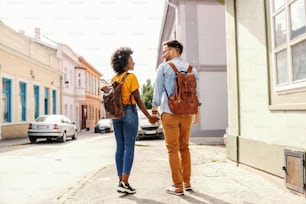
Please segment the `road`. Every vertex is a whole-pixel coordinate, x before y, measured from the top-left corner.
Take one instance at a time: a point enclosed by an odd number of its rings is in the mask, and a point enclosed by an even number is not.
[[[80,135],[78,140],[69,140],[65,143],[51,142],[53,143],[39,142],[35,144],[26,144],[19,147],[15,147],[9,151],[4,151],[0,153],[0,204],[27,204],[56,203],[57,200],[62,198],[68,192],[77,185],[82,183],[82,180],[94,174],[100,169],[113,163],[114,159],[115,142],[112,133],[106,134],[101,134],[88,133]]]

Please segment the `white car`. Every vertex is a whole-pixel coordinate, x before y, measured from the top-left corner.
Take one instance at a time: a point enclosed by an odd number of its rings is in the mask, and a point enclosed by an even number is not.
[[[67,117],[63,115],[43,115],[36,118],[33,122],[29,124],[28,131],[28,137],[31,143],[35,143],[37,139],[44,138],[45,138],[49,141],[52,139],[57,139],[61,141],[61,142],[65,142],[68,137],[70,137],[73,139],[77,139],[77,128],[75,124]]]
[[[113,127],[112,120],[110,119],[101,119],[96,123],[94,131],[96,133],[104,133],[113,132]]]
[[[151,124],[148,120],[146,116],[140,110],[138,111],[139,123],[138,134],[136,138],[138,140],[146,138],[156,138],[163,139],[164,137],[162,125],[161,123],[159,124],[160,123]],[[149,114],[151,111],[152,110],[148,110]]]

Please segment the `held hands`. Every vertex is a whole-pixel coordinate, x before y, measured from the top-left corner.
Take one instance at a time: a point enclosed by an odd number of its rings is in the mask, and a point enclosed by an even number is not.
[[[155,124],[157,122],[159,125],[160,123],[160,118],[158,116],[158,111],[156,110],[152,110],[152,113],[150,119],[149,117],[149,121],[151,124]]]
[[[152,124],[156,124],[155,123],[160,121],[160,119],[157,115],[153,115],[153,114],[148,118],[150,123]]]

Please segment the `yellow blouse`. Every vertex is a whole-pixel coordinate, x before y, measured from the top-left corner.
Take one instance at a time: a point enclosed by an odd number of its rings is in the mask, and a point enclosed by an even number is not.
[[[129,73],[123,84],[121,88],[121,91],[123,103],[125,105],[132,104],[136,104],[136,102],[132,93],[133,92],[139,88],[139,84],[135,74],[133,73]],[[116,75],[111,79],[114,81],[120,82],[126,72],[125,72],[120,75]]]

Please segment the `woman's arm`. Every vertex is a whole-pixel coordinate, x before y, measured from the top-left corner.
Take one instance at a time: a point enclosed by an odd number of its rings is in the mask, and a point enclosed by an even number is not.
[[[159,119],[159,118],[155,116],[151,116],[144,104],[142,100],[141,99],[140,94],[138,89],[137,89],[131,94],[133,95],[138,106],[144,114],[152,124],[156,123]]]

